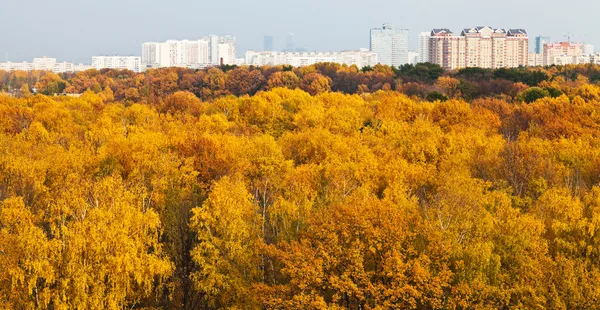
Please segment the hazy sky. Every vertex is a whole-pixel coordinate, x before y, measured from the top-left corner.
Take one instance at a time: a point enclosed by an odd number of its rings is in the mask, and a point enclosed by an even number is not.
[[[539,34],[550,36],[555,41],[564,40],[563,35],[569,32],[578,35],[571,40],[594,44],[600,51],[600,0],[567,1],[563,0],[515,0],[493,1],[455,0],[262,0],[228,0],[224,1],[188,0],[0,0],[0,56],[4,62],[6,52],[11,61],[22,61],[45,55],[55,57],[60,60],[90,63],[92,55],[141,55],[141,42],[174,39],[197,39],[209,34],[232,34],[237,37],[239,57],[247,49],[262,49],[264,34],[275,36],[275,48],[283,47],[287,33],[294,33],[296,46],[321,51],[355,49],[369,46],[369,30],[387,21],[399,28],[409,28],[411,37],[411,48],[416,49],[419,32],[442,27],[458,32],[463,28],[481,25],[504,28],[526,28],[532,41]]]

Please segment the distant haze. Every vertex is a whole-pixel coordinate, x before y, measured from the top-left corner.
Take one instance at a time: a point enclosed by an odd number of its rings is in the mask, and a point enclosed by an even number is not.
[[[385,22],[410,30],[411,49],[417,49],[418,33],[436,28],[449,28],[458,34],[462,28],[487,25],[499,28],[524,28],[528,31],[531,45],[537,35],[550,36],[553,41],[567,40],[562,36],[568,32],[575,34],[571,41],[591,43],[600,51],[600,20],[596,16],[600,10],[600,0],[583,0],[572,2],[561,0],[508,0],[504,1],[442,0],[370,0],[305,0],[301,1],[273,0],[243,1],[239,0],[219,1],[195,0],[105,0],[101,1],[79,0],[0,0],[0,61],[4,61],[6,52],[10,61],[25,61],[43,55],[55,57],[60,61],[90,62],[92,55],[141,55],[141,42],[174,39],[197,39],[209,34],[231,34],[237,37],[239,58],[246,49],[262,50],[264,34],[274,35],[274,49],[284,48],[287,33],[294,33],[295,46],[320,51],[336,51],[369,47],[369,28],[379,27]]]

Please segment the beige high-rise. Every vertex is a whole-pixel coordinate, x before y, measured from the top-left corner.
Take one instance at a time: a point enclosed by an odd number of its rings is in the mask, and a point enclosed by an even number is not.
[[[430,62],[438,64],[448,70],[457,69],[467,67],[494,68],[515,67],[528,65],[528,37],[526,31],[522,29],[511,29],[507,31],[503,29],[494,29],[490,27],[477,27],[475,28],[463,29],[460,36],[454,36],[450,30],[446,29],[435,29],[431,32],[429,48]]]

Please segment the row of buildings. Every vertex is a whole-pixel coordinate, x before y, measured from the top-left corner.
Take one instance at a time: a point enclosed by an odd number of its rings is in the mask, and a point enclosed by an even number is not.
[[[385,24],[380,28],[374,28],[370,30],[370,48],[351,51],[333,52],[308,52],[295,48],[293,41],[293,34],[288,35],[286,39],[286,45],[284,51],[273,51],[273,37],[269,35],[264,37],[264,47],[263,51],[246,51],[244,62],[247,65],[280,65],[303,66],[321,62],[331,62],[361,67],[382,64],[393,66],[399,66],[411,63],[417,63],[418,59],[418,55],[414,52],[409,51],[409,30],[397,28],[390,24]]]
[[[231,65],[236,64],[236,38],[230,35],[224,36],[211,35],[198,40],[169,40],[165,42],[147,42],[142,44],[142,55],[141,60],[143,68],[181,67],[196,68],[202,68],[214,65]]]
[[[65,62],[57,62],[56,58],[43,57],[34,59],[33,62],[8,62],[0,63],[0,70],[9,71],[22,71],[45,70],[57,73],[77,72],[92,69],[125,69],[137,72],[142,72],[149,68],[180,67],[197,69],[211,66],[240,64],[240,60],[236,58],[236,38],[230,35],[224,36],[211,35],[198,40],[169,40],[165,42],[146,42],[142,44],[142,56],[94,56],[91,61],[91,65],[77,64]]]
[[[51,71],[55,73],[64,73],[84,71],[90,69],[125,69],[140,73],[142,69],[141,58],[137,56],[94,56],[92,59],[91,65],[86,65],[81,63],[77,64],[68,62],[58,62],[56,58],[46,57],[34,58],[32,62],[4,62],[0,63],[0,70],[9,71],[33,71],[37,70],[42,71]]]
[[[229,35],[222,36],[210,35],[197,40],[170,40],[163,42],[143,42],[141,56],[94,56],[90,65],[59,62],[54,58],[36,58],[31,62],[10,62],[0,63],[0,70],[15,71],[49,70],[57,73],[83,71],[89,69],[127,69],[136,72],[142,72],[150,68],[177,67],[196,69],[222,65],[280,65],[305,66],[321,62],[331,62],[362,67],[380,64],[398,67],[407,64],[415,64],[421,62],[431,62],[450,70],[468,67],[495,68],[507,68],[523,66],[538,66],[595,63],[600,64],[600,55],[594,53],[592,45],[568,42],[552,43],[548,37],[538,36],[535,41],[535,53],[529,53],[529,38],[525,29],[509,29],[486,27],[465,28],[457,35],[447,28],[436,29],[419,34],[419,52],[409,51],[409,30],[397,28],[390,24],[385,24],[380,28],[370,29],[370,49],[336,52],[310,52],[295,47],[293,34],[288,35],[284,51],[273,51],[273,36],[265,36],[264,51],[247,51],[244,58],[236,58],[236,37]]]
[[[350,65],[355,65],[361,68],[367,66],[373,66],[378,64],[378,54],[367,49],[362,49],[357,51],[329,52],[295,52],[259,51],[247,51],[245,54],[245,64],[257,66],[270,65],[289,65],[297,67],[300,66],[306,66],[322,62],[329,62]]]
[[[527,32],[523,29],[507,29],[486,27],[464,28],[459,35],[455,35],[451,30],[445,28],[439,29],[434,29],[430,32],[421,33],[419,37],[419,62],[429,62],[437,64],[449,70],[469,67],[492,68],[507,68],[523,66],[541,66],[594,63],[600,65],[600,55],[594,53],[594,45],[568,42],[552,43],[549,37],[536,36],[535,45],[535,53],[528,53],[529,40]]]
[[[600,64],[600,55],[595,53],[593,45],[569,42],[551,43],[548,39],[548,42],[543,42],[539,36],[536,40],[536,53],[529,53],[529,66],[542,66],[557,65],[580,64],[584,64],[591,63]]]
[[[73,72],[82,71],[86,70],[90,68],[88,65],[81,64],[77,64],[66,62],[57,62],[57,58],[43,57],[38,58],[34,58],[32,62],[11,62],[9,61],[0,63],[0,70],[7,71],[32,71],[36,70],[47,71],[51,71],[57,73]]]

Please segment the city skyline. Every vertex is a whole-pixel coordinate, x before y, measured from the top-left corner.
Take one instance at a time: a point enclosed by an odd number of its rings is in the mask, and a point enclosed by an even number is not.
[[[570,40],[600,46],[600,33],[595,33],[588,21],[593,20],[593,12],[600,9],[600,4],[591,0],[584,11],[568,8],[557,10],[547,10],[542,21],[535,13],[539,10],[539,3],[524,3],[510,0],[499,6],[471,1],[456,3],[437,1],[396,3],[388,1],[376,1],[367,6],[357,1],[329,1],[325,3],[307,0],[292,13],[286,9],[286,5],[275,1],[263,1],[250,7],[244,2],[232,0],[226,8],[217,3],[194,3],[190,1],[171,1],[167,7],[154,1],[133,1],[125,3],[107,0],[100,4],[85,4],[70,0],[58,0],[51,3],[36,1],[25,3],[14,0],[6,0],[0,7],[0,18],[7,24],[17,24],[21,19],[30,21],[26,27],[18,27],[0,32],[0,55],[4,61],[7,52],[10,61],[23,61],[44,55],[77,63],[88,60],[95,55],[140,55],[139,47],[142,42],[188,39],[198,39],[211,33],[232,35],[238,38],[238,57],[242,57],[245,50],[262,50],[264,35],[268,34],[274,37],[278,50],[288,34],[294,33],[295,46],[318,51],[332,51],[353,50],[369,47],[369,30],[387,23],[410,30],[409,50],[417,50],[419,33],[435,28],[448,28],[458,31],[466,24],[482,26],[493,25],[507,25],[527,29],[532,38],[539,35],[551,37],[556,43],[567,39],[562,37],[569,32],[577,34]],[[556,23],[556,19],[565,21],[565,16],[572,16],[568,22]],[[544,1],[545,5],[551,5],[553,1]],[[336,17],[331,16],[331,12],[336,12]],[[115,7],[106,11],[104,7]]]

